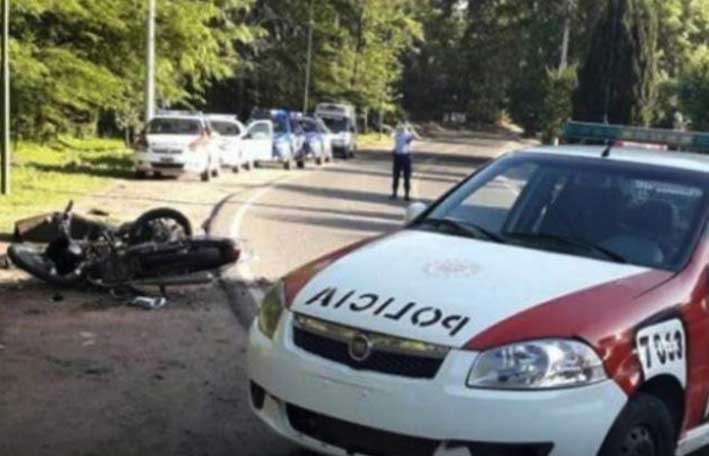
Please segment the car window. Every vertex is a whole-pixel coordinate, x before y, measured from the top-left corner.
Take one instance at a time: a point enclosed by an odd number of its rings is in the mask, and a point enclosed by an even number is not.
[[[249,132],[250,136],[255,139],[263,139],[271,137],[271,132],[269,124],[266,122],[257,122],[250,127]]]
[[[155,118],[150,121],[147,130],[147,134],[162,134],[185,135],[199,135],[202,131],[202,125],[200,121],[195,119],[165,118]]]
[[[237,123],[236,124],[231,122],[215,121],[211,121],[211,125],[213,129],[223,136],[238,136],[242,133]]]
[[[685,262],[702,222],[705,204],[707,184],[703,176],[681,171],[627,164],[566,160],[518,158],[500,161],[465,183],[432,209],[428,217],[435,219],[447,218],[499,234],[508,241],[531,247],[589,256],[607,256],[611,253],[629,263],[674,271]]]
[[[321,118],[325,124],[332,132],[336,133],[347,132],[349,129],[350,121],[346,118]]]
[[[447,216],[465,220],[490,230],[498,232],[502,230],[509,213],[525,187],[533,172],[537,169],[538,165],[531,163],[525,163],[518,166],[512,167],[496,176],[482,187],[464,198],[460,203],[453,206]]]

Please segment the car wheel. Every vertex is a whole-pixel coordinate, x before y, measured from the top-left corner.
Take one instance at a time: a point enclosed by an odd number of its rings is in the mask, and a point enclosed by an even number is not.
[[[244,169],[247,171],[251,171],[253,169],[254,165],[252,161],[247,161],[244,165]]]
[[[234,166],[232,169],[233,173],[238,174],[240,171],[241,170],[239,166]]]
[[[322,156],[317,156],[315,160],[316,165],[320,166],[323,165],[323,160]]]
[[[662,401],[651,395],[638,393],[625,407],[611,429],[600,451],[598,456],[674,456],[677,442],[677,435],[670,412]]]
[[[290,160],[286,160],[283,164],[284,169],[287,170],[291,170],[292,168],[292,161]]]
[[[297,167],[301,169],[304,169],[305,167],[305,161],[303,160],[298,160],[297,163]]]
[[[212,177],[212,174],[210,169],[206,169],[201,175],[201,180],[204,182],[210,182]]]

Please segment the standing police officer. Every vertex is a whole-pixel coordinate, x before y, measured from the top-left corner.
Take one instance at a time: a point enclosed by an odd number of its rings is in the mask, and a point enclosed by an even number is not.
[[[399,124],[396,129],[395,134],[395,144],[393,154],[393,190],[391,199],[396,199],[397,197],[400,176],[403,172],[404,180],[405,200],[410,201],[410,183],[412,171],[411,148],[411,143],[416,139],[421,139],[415,131],[409,124]]]

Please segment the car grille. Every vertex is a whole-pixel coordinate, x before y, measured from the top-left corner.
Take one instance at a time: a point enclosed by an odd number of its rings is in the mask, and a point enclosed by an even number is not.
[[[291,427],[296,431],[318,441],[340,448],[351,454],[365,454],[371,456],[434,456],[439,448],[456,449],[468,449],[467,453],[477,456],[547,456],[554,450],[554,445],[548,442],[538,443],[521,443],[513,444],[466,441],[449,441],[445,443],[435,440],[388,432],[352,423],[324,415],[290,404],[286,404],[286,412]]]
[[[181,149],[179,149],[161,148],[163,149],[153,149],[152,152],[156,154],[172,154],[174,155],[183,153]]]
[[[294,328],[294,342],[297,347],[312,354],[334,362],[346,365],[353,369],[420,379],[431,379],[436,376],[450,348],[381,335],[363,332],[350,328],[298,315],[295,319]],[[369,355],[364,359],[356,359],[352,356],[351,341],[357,336],[364,336],[371,341]]]
[[[403,455],[410,456],[432,456],[440,445],[440,442],[432,440],[407,436],[378,430],[318,414],[289,404],[287,408],[288,419],[293,429],[316,440],[326,443],[345,450],[351,454],[366,454],[372,456]]]

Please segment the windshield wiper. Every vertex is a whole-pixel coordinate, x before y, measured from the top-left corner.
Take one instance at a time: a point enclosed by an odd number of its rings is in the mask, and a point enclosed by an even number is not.
[[[507,232],[504,234],[509,237],[517,238],[536,239],[553,241],[581,248],[599,253],[615,262],[625,264],[629,263],[628,259],[616,252],[600,245],[581,239],[573,238],[547,233],[533,233]]]
[[[439,227],[444,226],[467,236],[479,239],[482,238],[490,240],[499,243],[506,243],[507,241],[504,237],[479,225],[467,222],[464,223],[450,218],[427,218],[419,222],[418,225],[427,224]]]

